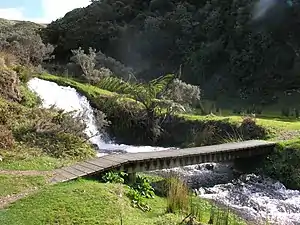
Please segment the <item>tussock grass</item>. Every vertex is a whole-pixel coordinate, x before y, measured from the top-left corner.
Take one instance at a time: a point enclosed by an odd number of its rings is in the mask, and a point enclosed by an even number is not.
[[[185,212],[188,210],[189,204],[189,190],[186,184],[183,182],[178,178],[174,176],[167,179],[168,191],[167,196],[167,200],[168,204],[167,207],[167,211],[168,213]]]

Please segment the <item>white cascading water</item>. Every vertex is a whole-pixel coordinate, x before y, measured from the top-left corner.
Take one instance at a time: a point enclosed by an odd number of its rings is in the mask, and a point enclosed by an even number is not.
[[[89,103],[86,97],[81,95],[73,88],[60,86],[53,82],[43,80],[36,78],[32,78],[28,83],[28,87],[33,91],[37,93],[42,100],[43,104],[42,105],[43,107],[48,108],[52,107],[53,105],[57,108],[65,110],[66,112],[70,112],[75,111],[74,115],[81,113],[85,113],[85,120],[87,127],[85,132],[90,138],[91,143],[97,145],[102,152],[98,152],[98,156],[104,155],[108,152],[112,152],[116,151],[120,152],[140,152],[159,151],[167,149],[161,147],[141,146],[133,146],[121,144],[108,143],[104,141],[98,131],[95,121],[93,110]]]
[[[246,174],[239,176],[236,180],[232,168],[232,164],[222,163],[208,163],[198,165],[188,166],[181,168],[168,169],[152,172],[163,176],[169,173],[175,173],[184,180],[200,197],[212,200],[220,204],[232,209],[252,224],[257,224],[296,225],[300,225],[300,191],[286,189],[284,185],[281,183],[272,179],[251,174]]]
[[[222,164],[208,163],[180,168],[176,168],[169,170],[156,171],[155,173],[165,174],[169,172],[175,172],[185,179],[192,188],[203,198],[212,199],[237,211],[246,218],[258,224],[266,224],[267,217],[269,224],[288,225],[300,225],[300,192],[286,189],[282,183],[266,178],[264,178],[251,174],[241,176],[237,179],[233,179],[231,165],[227,164]],[[92,143],[97,145],[99,149],[108,152],[120,151],[129,152],[137,152],[160,151],[167,148],[144,146],[139,146],[119,145],[105,142],[98,133],[92,108],[88,102],[87,98],[77,93],[75,89],[68,87],[63,87],[51,82],[42,80],[37,78],[32,78],[28,84],[29,88],[37,93],[43,101],[43,107],[48,108],[54,105],[58,108],[62,109],[68,112],[76,110],[78,113],[85,112],[87,116],[86,120],[87,128],[85,132],[89,136]],[[106,153],[99,152],[98,157]]]

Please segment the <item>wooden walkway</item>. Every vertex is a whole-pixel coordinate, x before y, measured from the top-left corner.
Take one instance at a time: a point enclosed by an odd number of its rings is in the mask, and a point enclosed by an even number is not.
[[[144,171],[151,171],[160,169],[171,168],[209,162],[218,162],[234,160],[235,159],[267,154],[271,152],[274,149],[275,143],[271,142],[256,140],[241,142],[216,145],[182,149],[151,152],[136,153],[116,154],[112,154],[78,163],[74,165],[55,170],[54,175],[52,179],[52,183],[62,182],[72,180],[77,178],[92,175],[96,175],[111,170],[127,171],[128,173],[132,173]]]

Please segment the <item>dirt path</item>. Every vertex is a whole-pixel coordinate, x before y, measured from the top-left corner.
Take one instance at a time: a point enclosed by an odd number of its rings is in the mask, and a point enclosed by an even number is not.
[[[0,175],[7,175],[26,176],[44,176],[46,179],[46,183],[50,183],[50,178],[52,177],[53,173],[52,171],[43,171],[31,170],[27,171],[9,170],[0,170]],[[2,209],[9,205],[10,204],[25,197],[38,191],[39,189],[38,187],[35,187],[28,189],[16,194],[10,195],[4,197],[0,197],[0,209]]]
[[[53,173],[50,171],[44,171],[30,170],[26,171],[10,170],[0,170],[0,175],[13,175],[30,176],[49,176]]]
[[[31,188],[33,189],[28,189],[20,193],[12,195],[10,195],[0,198],[0,209],[2,209],[9,205],[10,204],[20,199],[25,197],[38,191],[38,188]]]

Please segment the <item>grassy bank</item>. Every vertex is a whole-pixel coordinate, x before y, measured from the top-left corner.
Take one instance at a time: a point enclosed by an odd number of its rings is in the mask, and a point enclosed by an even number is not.
[[[39,78],[50,81],[55,82],[60,85],[65,86],[69,86],[74,88],[87,97],[91,101],[95,101],[95,98],[107,97],[111,97],[119,95],[117,93],[101,89],[95,86],[75,81],[69,78],[61,77],[48,74],[38,75]],[[257,115],[256,121],[258,125],[262,126],[269,130],[276,135],[284,131],[294,131],[300,129],[300,120],[279,117],[274,117],[262,115]],[[225,121],[229,123],[234,125],[239,124],[243,121],[243,116],[239,116],[227,114],[224,116],[217,116],[219,115],[210,116],[212,115],[204,116],[192,114],[177,114],[178,117],[181,117],[188,121]]]
[[[300,139],[295,139],[286,141],[278,143],[277,147],[276,147],[274,152],[269,155],[261,164],[261,172],[284,183],[288,188],[300,190]]]
[[[71,182],[57,185],[45,188],[40,192],[19,201],[13,204],[7,209],[0,211],[0,224],[6,225],[13,224],[28,224],[32,225],[39,224],[91,224],[112,225],[121,224],[121,219],[125,225],[149,225],[178,224],[187,216],[183,213],[166,213],[167,199],[156,196],[152,199],[147,199],[146,202],[152,209],[148,212],[144,212],[137,208],[132,207],[130,200],[125,196],[128,191],[128,187],[120,184],[113,184],[101,183],[94,181],[82,180]],[[210,219],[211,204],[203,200],[194,198],[194,202],[201,208],[202,222],[207,223]],[[237,219],[230,213],[229,218],[230,224],[245,224]]]

